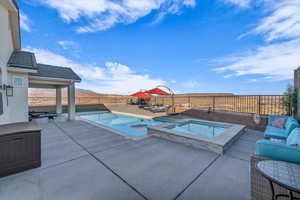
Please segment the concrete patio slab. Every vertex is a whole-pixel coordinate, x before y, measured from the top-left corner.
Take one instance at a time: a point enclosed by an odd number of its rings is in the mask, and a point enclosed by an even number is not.
[[[54,121],[50,120],[36,120],[42,127],[42,148],[43,160],[42,167],[0,179],[0,199],[9,200],[28,199],[32,200],[65,199],[82,199],[86,200],[103,199],[115,200],[124,199],[143,199],[142,194],[151,200],[180,199],[234,199],[250,199],[249,188],[249,159],[253,152],[256,140],[262,138],[262,133],[249,130],[222,156],[207,151],[194,149],[183,145],[152,137],[142,139],[137,141],[128,139],[117,134],[82,121],[65,121],[59,118]]]
[[[250,161],[250,157],[254,154],[256,145],[256,140],[252,138],[258,138],[258,135],[254,132],[248,131],[237,141],[234,144],[225,154],[225,155],[230,156],[234,158],[241,159],[246,161]]]
[[[42,164],[41,168],[45,168],[51,166],[71,160],[78,158],[84,155],[85,155],[89,154],[81,148],[81,147],[76,144],[56,126],[54,122],[51,121],[50,123],[42,123],[38,125],[42,128],[42,146],[41,144],[42,152],[41,150],[42,156]]]
[[[111,168],[144,195],[149,199],[173,199],[179,193],[196,177],[212,162],[216,159],[218,155],[214,153],[190,148],[180,144],[173,143],[168,141],[155,138],[148,138],[149,143],[144,143],[144,145],[137,150],[129,150],[114,156],[106,156],[106,152],[94,154],[100,159],[106,163]]]
[[[181,200],[200,200],[198,199],[217,200],[223,199],[226,200],[250,200],[250,191],[249,168],[249,162],[244,161],[236,159],[226,156],[221,156],[204,172],[202,176],[185,191],[178,199]]]
[[[240,139],[246,140],[250,142],[256,142],[258,140],[263,139],[263,135],[262,132],[253,130],[249,130],[249,128],[243,136],[242,135]]]
[[[78,158],[84,155],[88,155],[88,153],[81,148],[81,147],[74,143],[71,139],[67,138],[62,140],[57,140],[54,142],[49,143],[45,144],[42,145],[42,168],[48,167],[54,165]]]
[[[104,167],[98,163],[95,159],[90,156],[86,156],[72,161],[71,161],[63,165],[60,165],[35,172],[31,175],[31,179],[29,180],[20,176],[14,179],[8,178],[0,179],[0,199],[9,200],[27,199],[30,200],[64,200],[68,199],[75,200],[97,200],[101,199],[118,200],[116,199],[125,200],[138,200],[143,198],[140,196]]]
[[[62,129],[63,129],[65,133],[84,148],[93,153],[102,151],[127,142],[129,140],[124,137],[106,130],[82,121],[79,121],[79,124],[77,124],[74,129],[74,127],[72,123],[57,123],[57,126]]]

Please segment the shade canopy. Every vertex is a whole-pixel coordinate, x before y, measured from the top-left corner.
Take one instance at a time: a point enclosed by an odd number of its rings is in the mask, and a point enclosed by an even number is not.
[[[164,95],[172,95],[158,88],[155,88],[150,90],[145,91],[145,93],[149,94]]]
[[[139,98],[150,98],[152,97],[148,95],[144,92],[138,92],[131,95],[131,96]]]

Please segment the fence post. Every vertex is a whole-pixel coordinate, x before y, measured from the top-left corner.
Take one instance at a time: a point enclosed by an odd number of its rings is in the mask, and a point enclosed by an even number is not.
[[[261,96],[259,94],[258,99],[258,106],[257,104],[258,108],[258,114],[261,114]]]
[[[213,96],[213,112],[215,112],[215,96]]]

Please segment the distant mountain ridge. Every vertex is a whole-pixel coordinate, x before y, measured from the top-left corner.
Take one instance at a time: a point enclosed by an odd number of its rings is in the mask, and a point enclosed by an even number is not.
[[[231,93],[184,93],[182,94],[174,94],[177,96],[232,96],[236,94]]]
[[[53,89],[46,89],[34,88],[30,88],[28,96],[31,97],[55,97],[55,90]],[[95,92],[91,90],[84,89],[78,88],[76,88],[76,96],[79,97],[84,97],[101,96],[126,96],[126,95],[108,94],[103,94]],[[66,96],[67,94],[67,90],[66,88],[62,90],[63,96]]]
[[[98,93],[94,91],[86,89],[76,88],[76,96],[81,97],[86,97],[105,96],[129,96],[127,95],[110,94],[106,94]],[[53,89],[35,89],[35,88],[29,90],[29,97],[54,97],[55,95],[55,90]],[[185,93],[181,94],[175,94],[175,96],[232,96],[235,94],[231,93]],[[65,96],[67,95],[67,91],[65,88],[63,91],[63,96]]]

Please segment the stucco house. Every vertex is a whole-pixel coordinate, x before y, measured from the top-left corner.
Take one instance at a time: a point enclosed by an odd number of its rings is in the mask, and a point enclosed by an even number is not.
[[[34,53],[30,52],[21,51],[20,30],[20,24],[19,9],[15,0],[1,0],[0,3],[0,80],[0,125],[5,124],[28,121],[28,88],[52,88],[56,89],[56,111],[58,114],[62,112],[62,88],[67,87],[68,89],[68,118],[72,121],[75,117],[75,83],[82,81],[79,76],[70,68],[49,65],[37,63]]]

